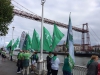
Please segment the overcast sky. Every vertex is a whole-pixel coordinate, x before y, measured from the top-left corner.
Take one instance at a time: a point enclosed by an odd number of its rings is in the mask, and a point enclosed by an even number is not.
[[[100,44],[100,29],[99,31],[100,25],[100,14],[99,16],[100,12],[100,0],[46,0],[44,7],[44,17],[50,19],[67,24],[68,24],[69,13],[71,12],[71,15],[72,25],[77,27],[82,28],[82,24],[87,23],[89,24],[90,38],[91,43],[92,45],[99,44]],[[9,42],[12,38],[12,29],[13,25],[15,28],[14,32],[14,36],[13,36],[15,40],[19,37],[20,38],[22,31],[30,32],[29,33],[32,38],[33,30],[36,29],[36,30],[39,34],[40,35],[41,31],[40,33],[41,27],[41,23],[36,21],[32,20],[17,16],[14,16],[13,22],[9,25],[9,31],[5,38],[5,44]],[[23,6],[33,12],[33,13],[41,16],[41,0],[14,0],[16,1]],[[81,33],[79,32],[73,31],[73,33],[74,43],[79,44],[81,44]],[[12,4],[14,5],[16,9],[19,9],[30,13],[30,12],[26,10],[22,7],[16,3],[12,0]],[[44,24],[44,26],[48,29],[52,36],[53,30],[53,26],[48,24]],[[63,39],[62,38],[61,43],[65,40],[66,40],[67,30],[68,29],[60,28],[59,28],[65,35]],[[4,37],[0,37],[2,42],[1,41],[0,45],[4,45]]]

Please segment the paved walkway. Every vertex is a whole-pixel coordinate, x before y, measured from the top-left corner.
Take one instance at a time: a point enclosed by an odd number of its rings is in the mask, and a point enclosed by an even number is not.
[[[17,74],[17,68],[16,63],[7,59],[4,61],[1,60],[1,55],[0,58],[0,75],[23,75],[21,74]],[[28,75],[34,75],[36,74],[31,74],[31,73]]]
[[[4,61],[1,60],[1,55],[0,57],[0,75],[22,75],[22,72],[21,74],[17,74],[17,69],[16,62],[12,61],[11,61],[7,59]],[[61,64],[58,72],[58,75],[62,75],[62,67]],[[31,73],[28,75],[34,75],[36,74],[31,74]]]

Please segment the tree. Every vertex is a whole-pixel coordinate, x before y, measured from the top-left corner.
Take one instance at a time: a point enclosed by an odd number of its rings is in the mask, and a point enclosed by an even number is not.
[[[12,22],[14,16],[13,11],[14,6],[11,4],[11,0],[0,0],[0,36],[5,36],[8,32],[9,27],[8,29],[9,24]]]

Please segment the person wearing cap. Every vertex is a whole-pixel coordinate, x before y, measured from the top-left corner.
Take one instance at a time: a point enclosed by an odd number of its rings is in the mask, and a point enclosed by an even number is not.
[[[38,57],[37,52],[33,52],[32,56],[31,57],[31,61],[32,65],[31,66],[32,70],[31,73],[35,73],[34,72],[35,63],[38,61]]]
[[[21,49],[17,56],[17,60],[18,58],[17,63],[17,68],[18,66],[17,70],[17,73],[21,73],[21,69],[23,69],[22,66],[22,51]]]
[[[59,58],[57,57],[57,53],[54,53],[54,55],[51,60],[51,69],[52,75],[57,75],[58,73],[59,66],[60,62]]]
[[[25,69],[27,71],[27,75],[29,75],[29,63],[30,55],[31,55],[28,51],[27,49],[23,55],[23,75],[25,75]]]
[[[51,63],[52,53],[50,51],[46,58],[47,62],[47,75],[50,75],[51,73]]]

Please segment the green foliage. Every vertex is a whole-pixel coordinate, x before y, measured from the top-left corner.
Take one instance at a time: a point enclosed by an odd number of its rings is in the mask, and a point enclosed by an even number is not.
[[[9,30],[8,26],[12,21],[14,16],[13,11],[14,6],[11,4],[11,0],[0,0],[0,36],[3,36],[7,34],[8,32],[8,28]]]

